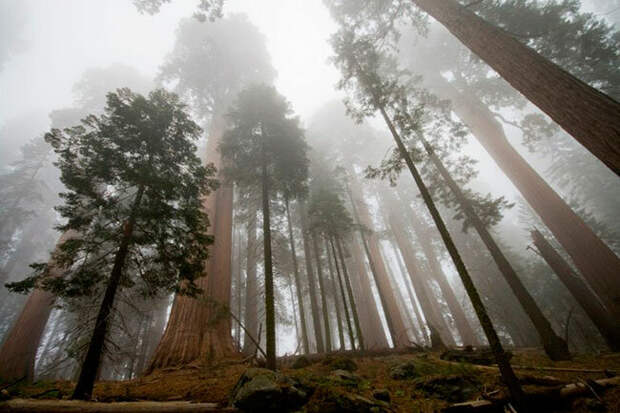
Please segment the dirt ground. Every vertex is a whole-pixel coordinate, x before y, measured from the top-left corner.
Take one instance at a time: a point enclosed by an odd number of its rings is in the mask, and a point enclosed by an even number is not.
[[[392,355],[354,356],[333,354],[325,358],[311,359],[311,364],[306,367],[294,369],[289,363],[280,369],[283,374],[293,377],[313,389],[312,396],[305,409],[310,412],[319,411],[327,393],[357,394],[372,400],[377,390],[388,390],[390,399],[390,410],[397,412],[437,412],[451,404],[483,397],[500,397],[505,391],[497,370],[492,367],[480,367],[473,364],[443,361],[438,353],[414,352],[410,354]],[[205,403],[216,403],[221,406],[228,406],[231,391],[240,376],[249,365],[239,359],[224,361],[218,364],[163,369],[134,380],[122,382],[97,382],[93,397],[99,402],[155,401],[189,401]],[[613,373],[620,373],[620,353],[596,355],[576,355],[572,361],[553,362],[536,350],[518,350],[510,362],[516,366],[528,366],[534,370],[516,370],[526,392],[536,392],[547,387],[604,378]],[[600,393],[601,402],[594,396],[577,398],[544,410],[551,412],[580,412],[603,411],[611,413],[620,413],[620,386]],[[55,381],[15,386],[7,389],[13,398],[64,399],[70,397],[73,382]],[[355,361],[351,369],[357,380],[342,380],[334,377],[332,371],[348,359]],[[393,378],[391,374],[393,368],[409,362],[415,367],[412,376],[404,379]],[[579,372],[545,371],[541,367],[601,370],[608,370],[607,375],[603,372]],[[352,366],[347,361],[344,366]]]

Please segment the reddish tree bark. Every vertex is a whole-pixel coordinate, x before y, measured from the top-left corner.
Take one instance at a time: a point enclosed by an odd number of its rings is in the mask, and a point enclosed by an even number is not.
[[[581,306],[605,339],[612,351],[620,351],[620,326],[613,320],[594,294],[590,290],[580,276],[575,273],[570,266],[545,238],[537,229],[531,232],[532,239],[540,254],[547,263]]]
[[[0,351],[0,379],[9,381],[23,378],[27,381],[32,381],[34,377],[34,367],[37,350],[56,297],[48,292],[36,289],[30,294],[19,316],[6,336]],[[58,240],[56,248],[69,239],[76,236],[75,231],[66,231]],[[62,275],[62,270],[56,267],[52,258],[49,264],[51,276],[58,276]]]
[[[454,0],[413,0],[414,4],[441,23],[468,48],[488,64],[509,83],[562,127],[613,171],[620,176],[620,104],[608,96],[578,79],[522,43],[505,31],[487,22]]]
[[[368,234],[362,233],[361,236],[368,257],[378,290],[384,312],[393,343],[395,347],[404,347],[409,345],[406,327],[396,303],[396,298],[393,293],[388,277],[386,268],[379,249],[378,238],[372,229],[373,225],[367,205],[363,200],[361,191],[358,183],[352,179],[349,189],[349,193],[353,208],[356,221],[364,227],[369,230]]]
[[[451,100],[456,114],[470,129],[472,133],[493,158],[499,167],[516,187],[571,257],[576,266],[589,284],[616,318],[620,318],[620,276],[620,259],[584,222],[520,155],[508,141],[503,128],[486,105],[476,98],[474,92],[462,93],[442,77],[435,73],[425,73],[428,87],[440,97]]]
[[[205,199],[204,206],[212,226],[210,232],[215,238],[214,243],[209,249],[210,256],[206,263],[206,276],[197,280],[197,285],[204,290],[200,298],[176,296],[174,301],[169,320],[162,338],[151,362],[150,369],[187,364],[197,360],[208,360],[236,355],[231,332],[231,320],[227,310],[230,304],[231,280],[232,214],[233,191],[231,186],[224,184]],[[224,115],[217,115],[212,118],[206,155],[206,161],[214,164],[220,170],[221,160],[217,148],[226,125]]]

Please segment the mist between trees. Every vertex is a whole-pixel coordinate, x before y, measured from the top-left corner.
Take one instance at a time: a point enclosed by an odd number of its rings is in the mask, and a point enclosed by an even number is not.
[[[612,2],[540,1],[331,0],[323,2],[334,28],[325,46],[339,80],[332,95],[312,102],[313,114],[295,113],[296,102],[279,89],[279,74],[289,72],[271,61],[270,28],[258,27],[247,14],[228,12],[225,1],[202,1],[187,9],[167,34],[171,47],[150,76],[122,62],[88,68],[72,83],[73,103],[55,107],[46,117],[34,112],[1,119],[0,195],[0,381],[76,380],[74,399],[90,399],[95,381],[132,379],[165,368],[243,357],[263,359],[267,368],[277,370],[279,356],[355,350],[372,351],[415,346],[442,349],[469,345],[490,347],[515,407],[525,402],[505,349],[540,347],[552,361],[569,360],[576,354],[620,350],[620,182],[620,32],[605,11]],[[24,25],[3,26],[8,41],[0,45],[0,79],[38,40],[25,36]],[[135,0],[128,9],[137,19],[158,19],[178,1]],[[36,14],[32,2],[3,1],[0,12],[21,22]]]

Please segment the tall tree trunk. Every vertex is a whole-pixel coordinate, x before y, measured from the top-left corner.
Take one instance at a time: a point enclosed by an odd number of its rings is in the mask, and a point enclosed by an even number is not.
[[[297,309],[296,311],[297,304],[295,300],[295,295],[293,291],[293,281],[291,278],[290,274],[287,274],[287,278],[292,309],[293,311],[293,315],[295,331],[295,336],[298,347],[301,340],[299,325],[297,319]]]
[[[490,24],[454,0],[412,0],[415,4],[442,24],[469,49],[488,64],[509,83],[562,127],[613,171],[620,176],[620,103],[576,78],[516,39],[504,30]]]
[[[233,191],[231,185],[225,184],[205,199],[204,207],[212,224],[210,232],[214,237],[214,243],[209,249],[210,255],[205,265],[207,276],[199,278],[196,283],[204,291],[203,297],[195,298],[184,296],[175,297],[167,326],[151,363],[150,369],[187,364],[197,360],[207,360],[229,356],[236,353],[234,347],[231,331],[231,321],[229,315],[222,315],[222,308],[230,307],[231,277],[232,212]],[[217,148],[226,125],[226,120],[224,114],[215,114],[212,119],[206,153],[206,162],[212,162],[220,171],[221,167],[221,158]]]
[[[342,321],[340,310],[340,303],[338,297],[338,290],[336,284],[334,270],[333,272],[332,256],[327,238],[324,238],[325,248],[327,253],[328,265],[331,281],[331,286],[336,312],[337,325],[339,338],[340,350],[345,350],[345,345]]]
[[[360,319],[360,324],[367,349],[381,349],[388,348],[389,344],[382,324],[377,305],[372,290],[364,256],[360,243],[353,233],[349,245],[349,249],[352,255],[351,273],[353,277],[353,290],[358,302],[358,308]]]
[[[263,136],[262,163],[262,200],[263,222],[263,236],[265,287],[266,349],[266,367],[272,370],[276,370],[276,337],[274,291],[271,241],[270,218],[269,178],[267,171],[267,156],[265,152],[264,143],[265,136],[264,131],[260,130]]]
[[[321,302],[325,335],[325,349],[328,353],[332,351],[331,338],[331,329],[329,321],[329,309],[327,303],[327,293],[324,281],[321,259],[316,233],[311,230],[309,235],[312,241],[315,261],[317,268],[317,275],[321,298]]]
[[[6,381],[23,379],[31,382],[34,378],[34,369],[36,353],[56,297],[47,291],[36,289],[29,296],[19,316],[6,336],[0,350],[0,378]],[[62,275],[62,269],[57,267],[53,257],[48,264],[50,275],[54,277]],[[56,245],[56,250],[66,241],[78,235],[73,231],[66,231],[59,239]]]
[[[348,297],[350,305],[358,340],[359,345],[359,349],[365,349],[363,333],[360,326],[359,317],[357,307],[353,293],[351,283],[347,266],[343,251],[342,243],[340,237],[336,237],[335,241],[337,248],[338,255],[342,264],[343,274],[345,282]]]
[[[401,156],[405,161],[437,228],[458,272],[478,317],[497,362],[502,377],[509,390],[511,397],[519,409],[524,403],[524,393],[504,351],[496,331],[487,313],[483,303],[454,243],[432,199],[431,195],[392,122],[383,107],[379,105],[377,97],[373,96],[375,106],[380,112],[393,137]]]
[[[387,268],[393,288],[398,300],[398,304],[402,314],[403,314],[410,327],[408,330],[412,332],[417,343],[421,343],[421,337],[417,327],[416,326],[413,319],[414,312],[408,310],[406,306],[406,302],[404,296],[396,278],[395,272],[389,262],[389,259],[386,253],[384,246],[382,245],[381,247],[384,260],[387,264]],[[409,287],[405,280],[405,286]],[[413,304],[416,302],[412,300]]]
[[[574,272],[570,266],[545,238],[538,230],[533,230],[531,234],[534,244],[543,258],[581,306],[605,339],[612,351],[620,351],[620,328],[617,322],[613,320],[594,294],[591,291],[579,275]]]
[[[310,301],[316,343],[317,353],[324,353],[324,343],[321,329],[320,312],[317,300],[316,287],[316,283],[315,283],[310,244],[308,240],[309,235],[306,223],[306,210],[304,201],[300,201],[299,204],[300,222],[301,222],[304,251],[306,266],[306,271],[309,289]]]
[[[360,229],[360,234],[362,241],[379,294],[380,299],[394,347],[405,347],[410,344],[408,339],[405,325],[396,303],[396,299],[394,295],[388,278],[387,271],[379,250],[377,236],[372,230],[373,226],[369,211],[365,203],[362,198],[362,193],[358,183],[354,179],[354,175],[350,174],[351,182],[347,189],[351,202],[354,218]],[[366,234],[363,227],[369,230],[371,234]]]
[[[473,91],[462,93],[442,77],[434,73],[424,73],[428,79],[427,86],[442,98],[451,100],[456,114],[471,130],[473,134],[493,158],[499,167],[516,187],[571,257],[580,272],[615,318],[620,318],[620,279],[617,275],[620,271],[620,259],[539,175],[521,156],[508,141],[503,128],[485,104],[476,98]]]
[[[351,347],[354,351],[356,348],[355,343],[355,339],[353,329],[351,323],[347,302],[342,280],[342,277],[338,260],[336,250],[335,250],[333,237],[330,237],[329,241],[331,246],[332,252],[333,257],[334,255],[335,261],[334,259],[338,283],[340,288],[341,296],[344,308],[344,315],[348,330]],[[341,262],[342,265],[342,259]]]
[[[413,230],[422,248],[432,276],[436,280],[447,303],[451,313],[455,321],[455,324],[464,345],[476,345],[480,344],[479,340],[472,328],[467,318],[461,305],[458,301],[454,292],[448,281],[446,276],[440,264],[428,233],[428,228],[425,228],[418,216],[413,211],[409,210],[408,216],[412,223]]]
[[[256,346],[253,340],[258,340],[258,305],[257,301],[258,297],[257,276],[257,247],[256,243],[257,239],[256,234],[257,219],[255,210],[252,210],[249,217],[248,225],[247,248],[246,271],[246,289],[244,323],[244,341],[242,353],[248,356],[256,353]],[[253,336],[250,339],[249,335]]]
[[[308,329],[307,329],[305,312],[303,304],[303,300],[301,284],[301,280],[299,271],[294,237],[290,210],[289,199],[286,197],[285,202],[288,231],[289,240],[291,251],[294,273],[294,277],[297,294],[297,300],[299,307],[299,314],[301,330],[301,335],[304,354],[309,354],[310,348],[308,338]]]
[[[112,311],[116,293],[119,287],[127,256],[132,240],[134,227],[137,216],[145,189],[143,184],[138,189],[135,199],[132,206],[130,216],[124,224],[122,229],[123,235],[117,252],[115,256],[114,264],[106,288],[95,323],[92,337],[90,340],[86,356],[82,364],[80,374],[76,386],[72,395],[72,399],[87,400],[91,398],[93,387],[101,362],[104,344],[112,316]]]
[[[404,232],[405,224],[391,209],[387,214],[387,223],[395,239],[405,263],[407,270],[417,298],[427,323],[431,336],[431,347],[436,348],[445,347],[444,341],[454,346],[454,341],[446,321],[433,305],[431,296],[429,296],[421,268],[410,241]],[[432,336],[433,330],[438,328],[439,335]],[[442,342],[433,342],[433,338],[440,338]]]
[[[236,248],[237,250],[235,268],[234,270],[236,275],[236,289],[235,293],[236,309],[236,316],[239,320],[243,319],[241,314],[242,310],[242,292],[241,294],[242,288],[242,256],[241,239],[242,241],[241,231],[237,231],[237,244]],[[235,325],[235,346],[238,351],[241,351],[241,326],[238,321]]]
[[[417,321],[417,324],[422,335],[423,341],[430,343],[430,338],[426,330],[424,320],[418,308],[417,303],[416,297],[414,293],[410,284],[407,279],[407,275],[408,273],[404,262],[396,241],[392,238],[392,248],[395,252],[396,257],[398,266],[409,297],[413,308],[415,317]]]
[[[501,250],[472,206],[470,202],[462,192],[432,148],[422,137],[421,140],[433,163],[452,192],[471,223],[490,252],[497,266],[535,327],[540,336],[547,355],[554,361],[570,359],[567,343],[554,332],[551,325],[521,281],[510,263]]]

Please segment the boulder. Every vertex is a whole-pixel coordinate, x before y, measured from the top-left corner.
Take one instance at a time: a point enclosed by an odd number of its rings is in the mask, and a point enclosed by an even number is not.
[[[372,394],[375,399],[385,402],[389,403],[391,399],[390,392],[386,389],[375,389]]]
[[[475,396],[478,392],[478,386],[474,379],[459,375],[451,375],[447,376],[431,376],[416,384],[416,388],[420,389],[430,397],[432,397],[453,403],[462,402]]]
[[[403,380],[415,378],[418,376],[417,370],[415,365],[412,361],[408,361],[395,366],[390,369],[390,378],[397,380]]]
[[[299,369],[307,367],[311,365],[310,361],[307,357],[303,356],[299,356],[294,362],[291,367],[294,369]]]
[[[308,401],[308,393],[298,381],[273,371],[260,368],[250,368],[244,372],[235,386],[232,393],[232,402],[233,406],[244,412],[284,412],[295,411]]]
[[[353,360],[349,358],[344,358],[340,358],[328,359],[327,363],[329,366],[330,370],[344,370],[352,372],[357,370],[358,368],[357,364]]]
[[[331,372],[331,376],[336,378],[346,383],[347,384],[352,384],[357,385],[361,380],[361,378],[355,374],[349,371],[345,370],[335,370]]]
[[[305,407],[306,413],[385,413],[389,411],[389,405],[381,401],[373,401],[359,395],[350,393],[340,392],[336,389],[328,387],[322,387],[316,391],[311,402]]]

